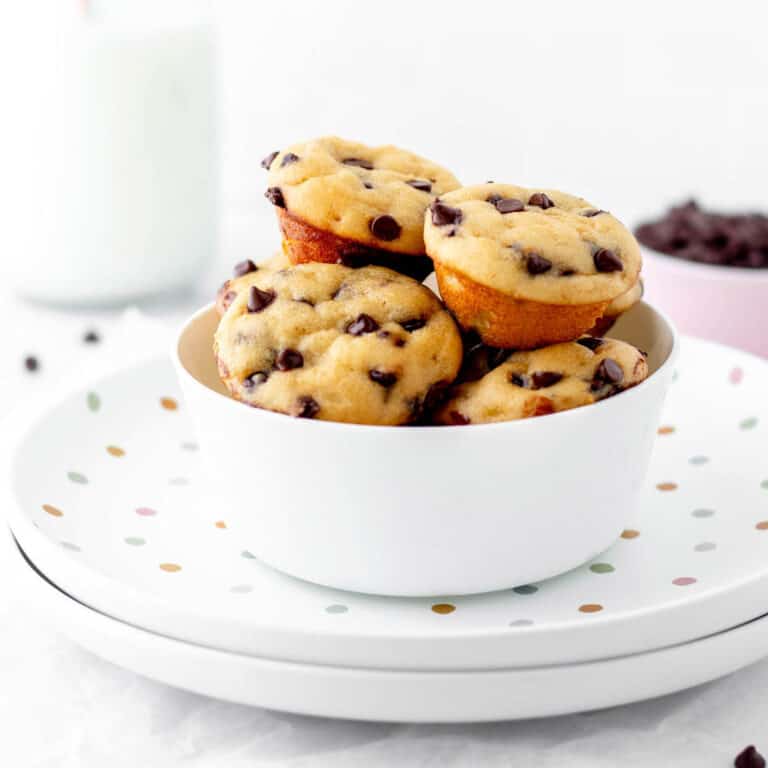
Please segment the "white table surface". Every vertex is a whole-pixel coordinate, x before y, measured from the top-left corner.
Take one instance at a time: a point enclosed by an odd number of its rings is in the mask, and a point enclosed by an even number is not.
[[[495,766],[642,767],[711,768],[731,766],[734,756],[747,744],[756,742],[768,752],[768,661],[750,667],[726,679],[665,698],[609,710],[545,720],[477,725],[395,725],[326,720],[278,713],[216,701],[158,684],[106,663],[75,646],[46,624],[9,576],[10,542],[2,535],[0,549],[0,757],[7,768],[163,768],[211,766],[218,768],[265,766]],[[0,418],[22,398],[47,393],[131,361],[139,344],[153,343],[155,324],[134,312],[126,318],[118,311],[56,311],[24,304],[0,293],[0,319],[5,344],[0,361]],[[201,299],[143,306],[146,315],[169,330]],[[40,358],[40,371],[30,375],[22,363],[28,353]],[[100,344],[84,345],[81,334],[92,327],[102,335]]]

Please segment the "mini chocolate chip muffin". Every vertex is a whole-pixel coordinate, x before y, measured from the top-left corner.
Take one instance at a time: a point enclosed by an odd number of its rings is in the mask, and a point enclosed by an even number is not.
[[[216,308],[218,315],[222,316],[241,290],[248,289],[253,282],[256,272],[263,271],[276,271],[291,265],[283,251],[279,251],[271,257],[259,263],[255,263],[251,260],[245,260],[236,264],[233,269],[233,277],[225,282],[217,292],[216,301]]]
[[[644,284],[640,277],[637,282],[626,292],[622,294],[612,301],[606,309],[604,314],[588,332],[588,335],[595,336],[603,336],[611,329],[620,316],[627,312],[642,299],[644,292]]]
[[[449,171],[410,152],[391,146],[372,147],[334,137],[326,137],[294,145],[266,157],[262,163],[269,171],[266,196],[275,207],[284,239],[283,246],[292,263],[317,262],[338,263],[353,267],[373,264],[389,267],[421,281],[433,270],[431,261],[425,254],[423,235],[423,213],[434,197],[459,187],[459,183]]]
[[[544,191],[503,184],[489,183],[455,190],[432,203],[425,218],[425,241],[428,255],[433,259],[442,298],[464,328],[475,328],[485,343],[496,347],[530,349],[549,344],[572,340],[590,329],[612,301],[636,284],[641,266],[640,250],[631,233],[613,216],[582,199],[552,190]]]
[[[250,405],[299,417],[373,425],[400,425],[421,420],[426,406],[454,380],[461,364],[462,350],[461,337],[451,316],[428,288],[407,277],[382,267],[349,268],[339,265],[313,263],[293,266],[279,271],[256,271],[247,291],[240,291],[221,320],[213,341],[220,374],[232,396]]]
[[[645,356],[641,351],[622,341],[585,336],[574,342],[561,343],[530,351],[515,352],[479,379],[458,385],[436,414],[435,423],[446,425],[462,425],[506,421],[538,416],[591,404],[616,394],[639,383],[648,376],[648,368]]]

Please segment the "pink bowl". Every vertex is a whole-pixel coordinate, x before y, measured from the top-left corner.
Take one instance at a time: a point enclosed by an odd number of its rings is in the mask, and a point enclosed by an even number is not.
[[[753,269],[703,264],[676,258],[641,246],[643,257],[643,276],[645,287],[645,298],[668,314],[682,333],[713,340],[768,357],[768,269]]]

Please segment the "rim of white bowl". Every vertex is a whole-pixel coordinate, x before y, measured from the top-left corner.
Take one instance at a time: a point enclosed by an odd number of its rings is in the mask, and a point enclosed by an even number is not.
[[[470,425],[420,425],[415,428],[419,434],[453,432],[458,429],[463,432],[480,430],[519,429],[531,428],[531,424],[544,419],[557,418],[561,419],[578,417],[585,406],[590,409],[621,408],[629,404],[626,398],[636,398],[643,389],[648,387],[651,381],[674,366],[679,355],[680,339],[676,326],[665,313],[647,302],[641,301],[663,321],[670,333],[671,343],[668,355],[655,371],[640,383],[622,392],[617,396],[604,399],[589,405],[556,412],[538,417]],[[182,359],[179,350],[181,339],[191,324],[214,309],[215,303],[211,302],[196,311],[181,324],[173,340],[170,355],[178,376],[183,377],[194,387],[205,392],[207,396],[229,404],[223,407],[236,407],[258,415],[246,418],[278,419],[294,424],[317,425],[309,428],[318,428],[362,431],[370,430],[403,432],[402,425],[370,425],[315,419],[300,419],[266,409],[249,406],[207,386],[190,373]]]
[[[688,260],[669,254],[664,253],[640,243],[642,255],[663,261],[665,266],[688,274],[692,272],[706,279],[721,281],[725,278],[754,282],[768,282],[768,267],[754,268],[715,264],[710,264]]]

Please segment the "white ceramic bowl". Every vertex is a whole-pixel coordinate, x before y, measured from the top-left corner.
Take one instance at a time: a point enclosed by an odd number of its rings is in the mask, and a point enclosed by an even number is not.
[[[218,379],[211,345],[218,318],[212,305],[199,311],[182,328],[173,354],[187,404],[197,425],[205,466],[228,517],[243,535],[243,545],[272,567],[311,582],[354,591],[401,596],[453,595],[486,592],[542,580],[578,566],[607,548],[634,518],[664,398],[671,381],[678,340],[668,319],[642,302],[621,318],[610,335],[632,342],[649,353],[650,376],[645,382],[615,397],[587,407],[522,421],[458,427],[378,427],[299,419],[248,407],[228,397]]]
[[[765,329],[768,316],[768,269],[753,269],[705,264],[684,260],[641,246],[643,257],[643,275],[646,298],[667,312],[683,333],[742,348],[768,358],[768,334]]]

